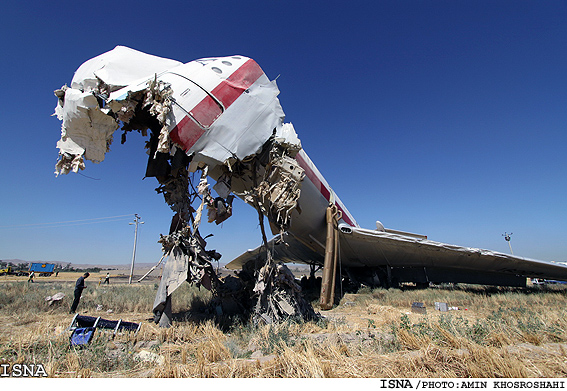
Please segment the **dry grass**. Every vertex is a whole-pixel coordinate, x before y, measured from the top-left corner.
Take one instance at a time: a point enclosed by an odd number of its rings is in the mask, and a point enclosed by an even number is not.
[[[435,288],[424,290],[366,290],[344,296],[339,306],[323,313],[325,320],[318,322],[253,327],[249,324],[218,322],[202,311],[203,304],[209,299],[208,293],[184,284],[174,295],[173,308],[176,320],[170,329],[161,329],[151,322],[151,310],[156,284],[93,286],[84,293],[79,310],[88,315],[143,323],[138,335],[124,333],[112,339],[110,333],[98,332],[89,347],[84,349],[70,349],[68,327],[72,318],[67,312],[72,298],[73,283],[64,281],[45,282],[33,283],[1,281],[0,303],[0,363],[42,363],[51,377],[309,377],[413,377],[432,378],[455,377],[489,378],[498,377],[567,377],[567,325],[566,288],[562,286],[525,289],[501,289],[467,286],[463,288]],[[60,305],[48,306],[43,299],[59,291],[68,294]],[[432,309],[435,301],[446,302],[460,310],[441,313]],[[410,306],[415,301],[426,303],[427,315],[411,313]],[[136,359],[144,351],[153,361]]]

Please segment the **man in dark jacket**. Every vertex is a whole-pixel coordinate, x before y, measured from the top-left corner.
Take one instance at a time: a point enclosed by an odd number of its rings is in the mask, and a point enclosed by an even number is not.
[[[70,310],[70,314],[71,314],[75,313],[81,297],[83,289],[85,288],[84,280],[90,275],[87,271],[86,273],[77,280],[76,283],[74,291],[74,300]]]

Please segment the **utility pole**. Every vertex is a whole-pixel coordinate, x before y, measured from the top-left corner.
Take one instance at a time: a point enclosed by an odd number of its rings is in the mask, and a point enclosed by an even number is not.
[[[135,214],[135,219],[133,223],[129,223],[129,225],[135,225],[135,232],[134,243],[132,259],[131,265],[131,269],[129,279],[129,284],[131,284],[133,275],[134,266],[136,250],[137,240],[138,225],[140,224],[144,224],[144,222],[140,222],[139,220],[140,218],[138,214]]]
[[[506,241],[508,242],[510,249],[512,256],[513,254],[513,253],[510,241],[511,241],[511,235],[514,233],[507,234],[506,232],[501,236],[504,236]]]

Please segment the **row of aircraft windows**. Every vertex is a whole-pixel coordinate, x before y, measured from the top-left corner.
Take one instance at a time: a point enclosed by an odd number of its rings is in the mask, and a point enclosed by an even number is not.
[[[220,68],[216,67],[211,67],[212,70],[217,73],[220,74],[222,73],[222,70]],[[228,61],[224,60],[223,59],[222,64],[223,64],[227,66],[232,66],[232,63]],[[237,59],[238,60],[242,58],[240,57],[234,56],[233,59]]]

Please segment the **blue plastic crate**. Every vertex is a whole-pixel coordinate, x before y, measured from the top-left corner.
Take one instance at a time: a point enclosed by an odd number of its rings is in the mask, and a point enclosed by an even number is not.
[[[79,346],[88,345],[91,341],[97,328],[91,327],[85,327],[83,328],[76,328],[72,333],[70,337],[70,342],[71,346]]]

